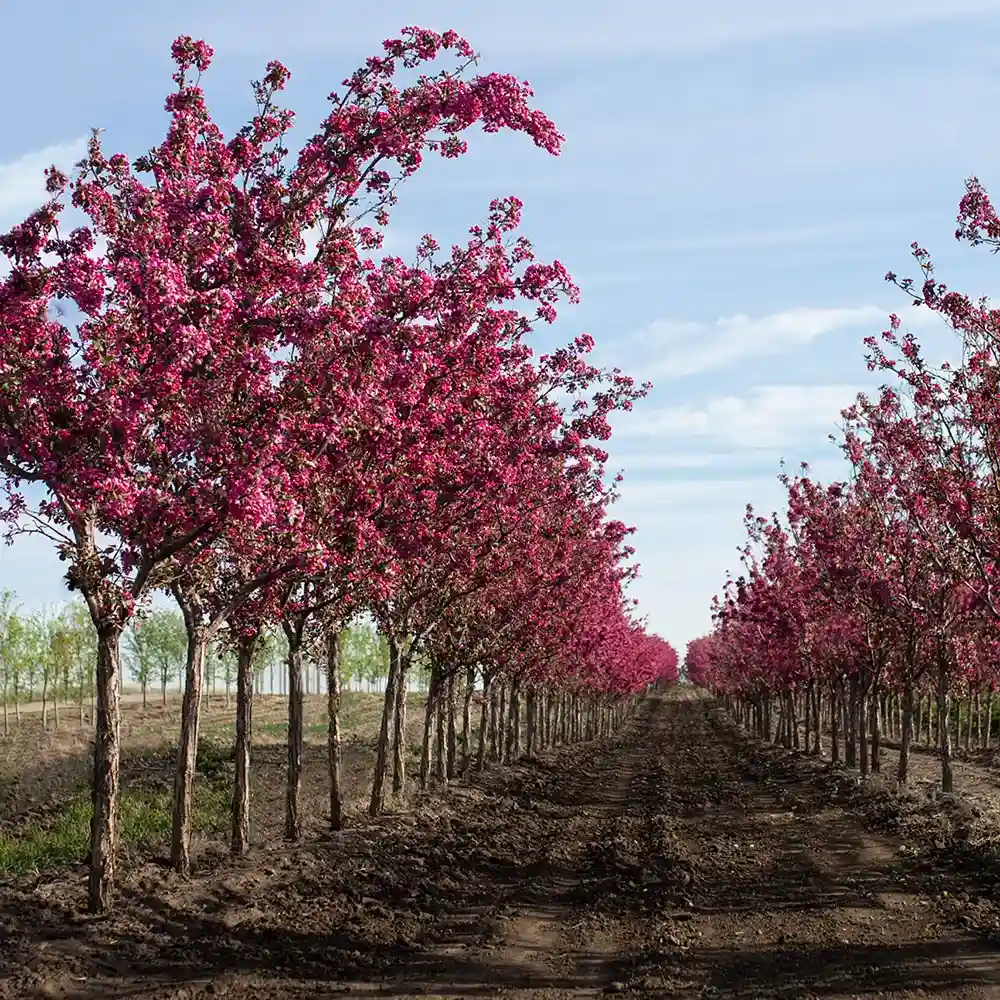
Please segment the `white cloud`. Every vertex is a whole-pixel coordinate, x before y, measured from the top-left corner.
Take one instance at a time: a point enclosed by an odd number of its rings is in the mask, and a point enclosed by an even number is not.
[[[720,318],[713,323],[667,319],[657,320],[632,338],[633,343],[640,344],[646,357],[643,372],[651,377],[682,378],[726,366],[747,358],[781,352],[788,348],[805,346],[817,339],[840,330],[862,327],[876,333],[886,328],[891,310],[872,305],[850,308],[795,308],[755,318],[742,313]],[[907,328],[915,329],[942,324],[940,318],[927,310],[907,310],[904,315]]]
[[[627,421],[624,416],[615,429],[617,436],[669,438],[678,437],[707,437],[745,448],[778,448],[814,437],[824,431],[833,432],[841,410],[850,404],[859,390],[854,386],[843,384],[828,385],[780,385],[756,387],[748,397],[725,396],[711,399],[702,407],[666,407]]]
[[[641,507],[682,504],[710,499],[740,498],[764,482],[769,482],[776,477],[757,475],[740,477],[664,480],[622,483],[621,506]]]
[[[54,164],[64,171],[69,172],[75,163],[81,159],[86,151],[87,138],[80,138],[67,142],[51,145],[40,150],[28,153],[15,160],[0,165],[0,224],[5,228],[42,205],[46,199],[44,170]]]
[[[627,477],[629,470],[642,469],[683,469],[704,468],[710,466],[719,456],[704,454],[687,454],[681,453],[665,454],[654,452],[644,452],[621,454],[612,452],[607,463],[609,470],[624,469]]]

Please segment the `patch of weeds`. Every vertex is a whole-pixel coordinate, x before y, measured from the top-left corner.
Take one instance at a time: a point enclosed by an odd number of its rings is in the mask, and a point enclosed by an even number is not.
[[[92,807],[88,795],[80,793],[49,817],[32,821],[0,834],[0,873],[14,875],[49,869],[86,860],[89,842]],[[139,848],[168,839],[171,830],[172,797],[169,788],[124,788],[119,800],[119,830],[123,845]],[[194,787],[194,829],[201,833],[221,833],[228,829],[231,810],[231,793],[227,787],[198,781]]]
[[[260,727],[260,731],[272,735],[285,735],[288,731],[288,722],[266,723]],[[325,722],[317,722],[304,726],[304,732],[312,734],[326,734],[329,725]]]
[[[199,741],[196,766],[198,772],[209,778],[213,778],[230,771],[235,760],[235,748],[232,742],[212,738],[204,738]]]

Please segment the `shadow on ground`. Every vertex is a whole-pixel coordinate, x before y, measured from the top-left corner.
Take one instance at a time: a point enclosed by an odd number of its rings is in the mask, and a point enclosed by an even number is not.
[[[887,997],[986,997],[1000,984],[997,953],[987,940],[941,923],[925,894],[938,886],[900,855],[898,838],[866,830],[820,764],[747,741],[703,701],[659,699],[650,700],[625,733],[599,744],[561,750],[541,760],[483,774],[410,812],[355,828],[325,841],[258,851],[244,863],[222,863],[188,882],[149,862],[125,874],[120,906],[112,917],[95,921],[81,914],[83,871],[76,870],[33,885],[0,886],[0,997],[284,998],[444,996],[572,997],[602,994],[654,997],[848,997],[877,993]],[[955,871],[953,892],[982,875]]]

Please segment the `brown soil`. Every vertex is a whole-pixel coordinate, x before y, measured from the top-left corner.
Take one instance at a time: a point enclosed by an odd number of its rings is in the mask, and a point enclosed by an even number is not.
[[[0,834],[28,818],[54,810],[90,780],[92,731],[89,725],[80,726],[78,714],[62,713],[59,728],[42,729],[40,714],[26,714],[7,738],[0,736]],[[254,777],[252,823],[252,839],[266,843],[280,837],[284,814],[287,702],[279,696],[266,696],[254,699]],[[171,781],[180,719],[180,699],[173,699],[165,706],[151,703],[147,709],[133,704],[123,710],[122,729],[124,781],[140,778],[146,783]],[[352,811],[362,809],[369,780],[382,705],[382,695],[348,692],[343,699],[342,726],[345,797]],[[326,696],[306,697],[304,715],[307,748],[303,783],[304,815],[307,835],[324,829],[328,791],[326,763]],[[202,742],[233,743],[234,707],[218,697],[204,707],[201,726]],[[416,764],[422,721],[423,696],[413,694],[408,698],[407,735],[410,768]]]
[[[899,818],[898,804],[823,764],[748,741],[702,699],[674,697],[647,701],[637,721],[612,740],[556,752],[530,764],[490,772],[376,823],[355,816],[351,830],[298,847],[260,848],[243,863],[205,856],[199,874],[184,882],[151,860],[123,872],[122,899],[114,916],[96,921],[82,916],[83,869],[0,888],[0,997],[270,998],[443,997],[573,998],[610,994],[635,997],[976,998],[1000,996],[1000,954],[979,929],[992,918],[988,899],[1000,876],[918,851],[926,832],[912,816],[897,833],[877,832]]]

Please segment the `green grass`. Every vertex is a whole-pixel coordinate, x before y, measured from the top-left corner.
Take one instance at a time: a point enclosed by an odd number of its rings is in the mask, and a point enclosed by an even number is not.
[[[276,722],[262,725],[258,731],[272,735],[286,734],[288,730],[288,726],[287,722]],[[326,734],[328,727],[327,722],[318,722],[304,726],[304,732],[314,734]]]
[[[80,794],[69,801],[52,817],[27,823],[19,829],[0,835],[0,873],[13,875],[49,869],[85,860],[88,849],[92,809],[88,794]],[[122,791],[119,801],[119,827],[121,842],[132,847],[140,847],[165,840],[171,830],[171,793],[168,788],[158,789],[131,788]],[[194,830],[206,833],[222,833],[230,827],[231,795],[229,789],[198,782],[194,789]]]

